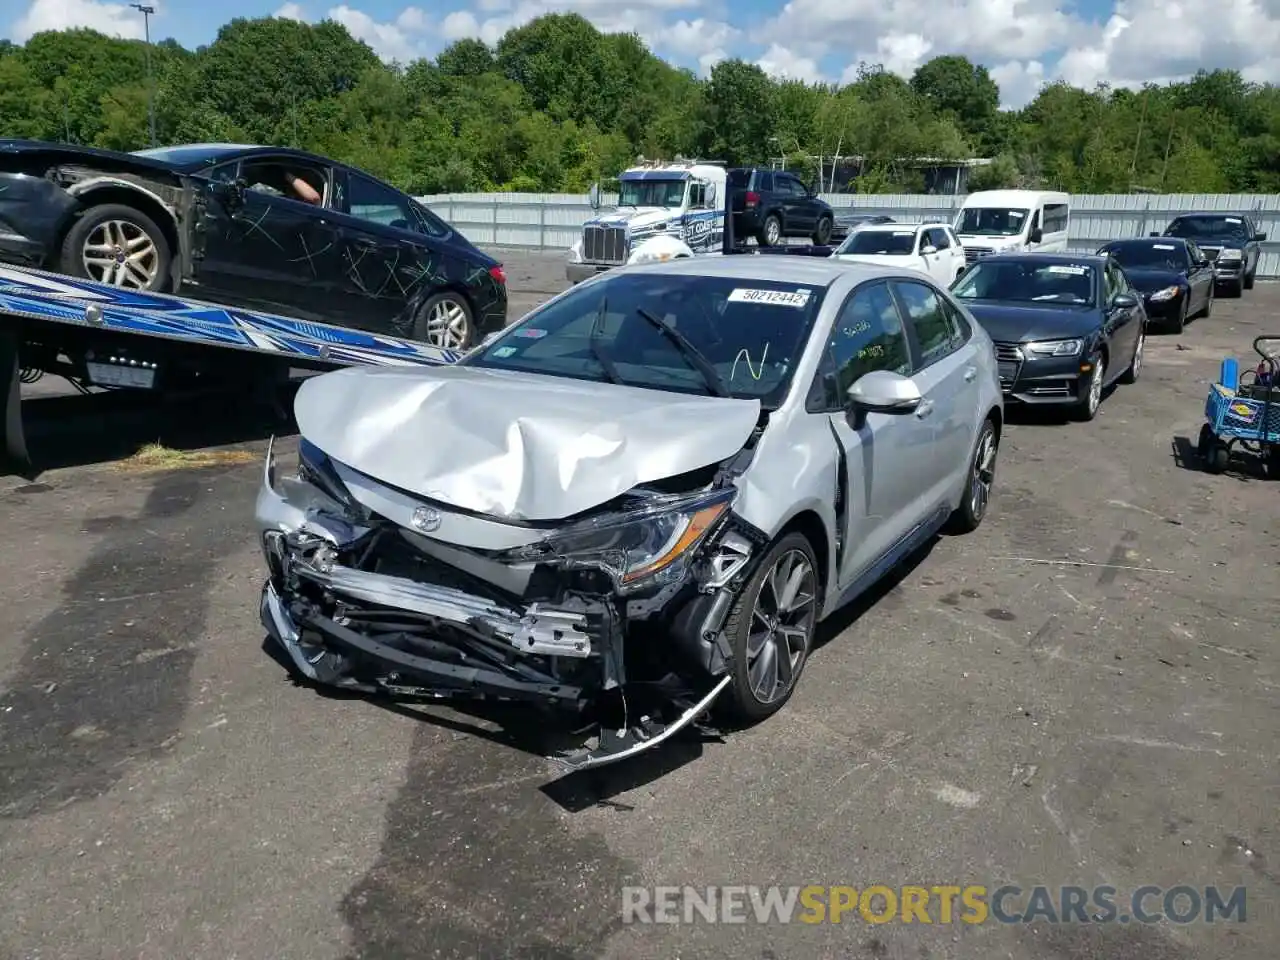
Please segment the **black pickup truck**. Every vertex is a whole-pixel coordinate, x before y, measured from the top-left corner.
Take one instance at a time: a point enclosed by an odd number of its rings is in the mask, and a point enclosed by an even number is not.
[[[734,235],[740,238],[755,237],[760,246],[776,246],[786,238],[810,238],[816,246],[825,246],[832,238],[836,221],[834,210],[793,173],[756,167],[732,168],[727,174],[729,194],[733,199],[732,208]]]
[[[1172,220],[1162,233],[1152,232],[1151,236],[1162,236],[1192,241],[1213,264],[1216,285],[1222,286],[1234,296],[1241,296],[1244,290],[1253,288],[1261,255],[1261,243],[1267,239],[1267,234],[1258,231],[1254,218],[1248,214],[1227,212],[1181,214]]]

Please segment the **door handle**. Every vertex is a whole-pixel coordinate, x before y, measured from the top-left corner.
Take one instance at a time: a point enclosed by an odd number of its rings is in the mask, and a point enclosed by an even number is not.
[[[358,238],[352,241],[353,245],[360,249],[369,250],[377,249],[378,245],[377,242],[368,239]]]
[[[934,401],[925,398],[917,407],[915,412],[917,419],[923,419],[928,417],[932,412],[934,408]]]
[[[971,382],[976,378],[977,372],[976,367],[966,367],[963,376],[964,382]]]

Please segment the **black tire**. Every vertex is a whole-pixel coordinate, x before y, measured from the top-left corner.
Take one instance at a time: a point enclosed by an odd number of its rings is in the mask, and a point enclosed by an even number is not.
[[[1246,275],[1244,279],[1243,288],[1251,290],[1254,289],[1256,277],[1256,267],[1255,271]]]
[[[1173,319],[1167,321],[1166,328],[1170,334],[1181,334],[1184,330],[1188,317],[1187,301],[1185,299],[1181,305],[1177,314]]]
[[[1242,279],[1230,283],[1226,287],[1226,292],[1229,297],[1234,298],[1242,298],[1244,289],[1244,281]]]
[[[789,700],[798,684],[813,643],[823,572],[819,570],[814,549],[807,537],[798,532],[791,532],[780,538],[764,556],[753,574],[744,585],[729,612],[724,629],[732,654],[730,669],[731,681],[723,696],[721,708],[736,722],[757,723],[779,711]],[[789,685],[764,703],[753,690],[751,667],[757,661],[749,658],[749,643],[752,627],[761,621],[755,614],[758,599],[767,606],[773,588],[765,586],[777,566],[792,555],[798,555],[807,563],[810,573],[810,599],[799,623],[804,629],[804,642],[797,661],[792,668]],[[777,634],[769,633],[764,640],[756,659],[765,654]]]
[[[1206,471],[1212,474],[1222,474],[1228,469],[1230,458],[1230,451],[1227,445],[1216,439],[1209,446],[1207,453],[1204,459],[1204,466]]]
[[[1119,379],[1122,384],[1133,384],[1138,381],[1143,363],[1146,334],[1145,328],[1140,334],[1131,362]]]
[[[1202,318],[1206,319],[1210,317],[1214,305],[1215,293],[1213,284],[1210,284],[1207,295],[1205,305],[1198,315],[1198,318]]]
[[[984,422],[976,443],[969,467],[968,476],[960,504],[947,520],[946,532],[957,535],[970,533],[977,530],[986,514],[995,475],[999,444],[999,434],[992,419],[988,418]]]
[[[1093,421],[1101,405],[1101,395],[1106,369],[1105,360],[1100,350],[1095,350],[1090,359],[1091,370],[1087,384],[1082,384],[1083,394],[1078,400],[1073,412],[1076,420],[1083,422]]]
[[[762,223],[757,239],[760,246],[774,246],[781,242],[783,237],[781,221],[777,214],[769,214]]]
[[[833,228],[833,223],[830,217],[823,216],[819,219],[816,230],[812,236],[813,243],[817,246],[825,246],[830,242]]]
[[[171,285],[172,251],[163,231],[151,218],[136,208],[125,204],[107,203],[88,208],[74,223],[64,238],[57,256],[57,270],[65,274],[128,289],[150,292],[164,292]],[[142,282],[137,271],[104,268],[96,274],[85,262],[86,246],[92,242],[104,246],[110,243],[115,248],[114,261],[120,265],[126,264],[147,247],[130,254],[129,246],[144,237],[152,252],[135,261],[139,270],[147,275],[146,283]],[[113,234],[122,229],[121,243],[111,243]],[[104,260],[114,255],[103,249]]]
[[[431,296],[418,308],[413,329],[413,338],[420,342],[450,350],[468,350],[476,341],[476,329],[474,313],[466,297],[455,291],[448,290]]]

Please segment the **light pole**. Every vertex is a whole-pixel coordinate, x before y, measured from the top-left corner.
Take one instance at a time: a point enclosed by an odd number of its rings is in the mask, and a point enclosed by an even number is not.
[[[154,104],[154,88],[150,53],[149,16],[155,13],[154,6],[137,3],[128,4],[143,14],[144,18],[145,50],[148,94],[148,116],[149,122],[150,144],[153,148],[157,146]]]

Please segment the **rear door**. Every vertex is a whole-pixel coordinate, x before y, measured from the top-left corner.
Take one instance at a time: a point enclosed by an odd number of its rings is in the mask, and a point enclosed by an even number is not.
[[[935,455],[926,467],[925,495],[930,507],[940,504],[962,485],[969,461],[977,408],[977,377],[979,373],[977,350],[967,323],[939,291],[925,282],[897,278],[890,283],[907,325],[915,359],[912,375],[930,411],[925,421],[930,426]]]
[[[833,325],[824,362],[823,407],[833,433],[845,452],[847,466],[845,548],[839,573],[841,590],[854,582],[910,532],[924,514],[922,508],[927,496],[933,432],[928,415],[869,413],[859,417],[847,412],[845,397],[848,388],[865,374],[878,370],[890,370],[910,376],[913,366],[909,341],[899,309],[885,280],[863,284],[849,295]]]

